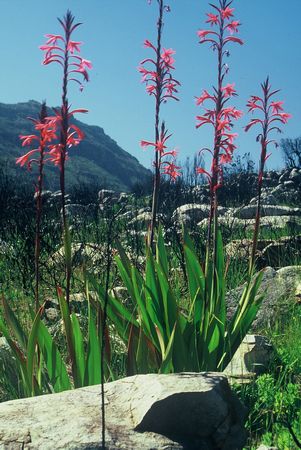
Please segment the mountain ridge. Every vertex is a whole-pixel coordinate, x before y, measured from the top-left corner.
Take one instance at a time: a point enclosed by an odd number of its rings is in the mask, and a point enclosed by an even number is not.
[[[145,168],[136,158],[119,146],[115,140],[105,133],[104,129],[96,125],[89,125],[74,118],[71,122],[81,128],[85,135],[85,139],[77,146],[70,148],[69,159],[66,164],[66,183],[69,188],[76,184],[87,183],[115,189],[120,191],[124,190],[128,191],[136,183],[143,179],[151,176],[151,171]],[[42,104],[34,100],[12,104],[0,103],[0,164],[6,168],[13,176],[22,176],[27,180],[35,179],[35,173],[29,173],[15,164],[16,158],[25,153],[26,149],[22,148],[19,136],[34,133],[33,124],[27,117],[37,118]],[[47,164],[45,168],[45,187],[49,189],[57,189],[59,185],[59,177],[58,168]],[[52,114],[53,108],[48,107],[48,115]]]

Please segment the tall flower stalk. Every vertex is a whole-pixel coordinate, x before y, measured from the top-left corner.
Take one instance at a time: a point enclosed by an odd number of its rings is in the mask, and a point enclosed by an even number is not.
[[[153,247],[154,233],[157,222],[158,204],[161,174],[170,175],[173,180],[179,175],[178,168],[175,164],[176,151],[166,152],[165,142],[170,136],[167,135],[164,122],[161,123],[160,115],[161,111],[161,105],[171,98],[175,100],[179,100],[176,96],[180,83],[173,78],[172,72],[174,69],[174,50],[162,48],[162,38],[164,13],[170,11],[170,7],[165,4],[164,0],[157,0],[158,8],[157,33],[157,40],[154,46],[149,40],[145,40],[144,46],[151,49],[154,53],[154,58],[148,58],[142,61],[138,69],[142,76],[142,80],[146,85],[146,90],[148,94],[155,97],[155,142],[141,141],[141,145],[145,147],[149,145],[153,146],[155,151],[154,160],[154,173],[151,220],[149,239],[149,245]],[[149,5],[152,2],[148,1]]]
[[[210,209],[207,244],[207,253],[206,258],[208,261],[211,246],[212,236],[212,226],[214,230],[213,243],[213,261],[216,261],[217,223],[217,208],[218,204],[217,191],[222,183],[222,166],[226,163],[231,162],[233,153],[236,148],[234,141],[238,134],[232,132],[233,120],[237,120],[242,116],[242,112],[228,104],[231,98],[236,95],[235,84],[225,84],[225,78],[229,71],[229,68],[224,59],[230,55],[228,48],[229,44],[236,43],[242,45],[243,41],[233,34],[238,33],[239,21],[233,19],[234,8],[231,8],[232,1],[224,0],[219,0],[217,5],[212,4],[213,12],[207,13],[207,22],[212,28],[198,31],[198,35],[200,39],[200,44],[209,43],[217,55],[217,83],[211,94],[205,89],[196,100],[196,104],[203,107],[205,103],[209,101],[214,104],[212,108],[206,108],[202,115],[197,116],[197,129],[206,124],[212,125],[214,129],[214,141],[213,150],[209,149],[202,149],[209,151],[212,157],[212,162],[210,172],[200,167],[196,171],[207,176],[210,184],[210,196],[211,202]]]
[[[63,35],[46,34],[47,43],[39,48],[45,52],[43,64],[46,65],[53,63],[59,64],[63,68],[62,101],[60,110],[55,112],[55,116],[46,118],[48,122],[56,125],[60,133],[59,143],[52,146],[52,155],[54,163],[60,167],[60,180],[62,215],[62,223],[65,248],[66,253],[67,244],[70,240],[66,214],[65,193],[65,163],[68,157],[68,149],[74,145],[78,145],[84,136],[81,130],[73,124],[70,124],[70,120],[73,115],[78,112],[84,113],[88,111],[84,109],[79,109],[70,111],[70,105],[68,99],[68,90],[69,82],[72,81],[80,85],[80,90],[83,89],[82,81],[89,81],[87,69],[93,68],[91,62],[79,56],[81,42],[71,40],[74,31],[81,23],[74,23],[74,17],[69,9],[63,19],[58,20],[64,31]],[[66,299],[68,306],[70,299],[71,267],[71,259],[70,255],[66,255]]]
[[[44,172],[44,166],[45,162],[53,160],[50,151],[51,142],[57,138],[55,127],[46,121],[47,113],[46,102],[42,103],[39,119],[29,118],[35,123],[35,129],[39,134],[21,135],[20,138],[22,141],[22,146],[32,146],[32,144],[38,142],[38,146],[35,148],[30,150],[25,154],[17,159],[16,163],[26,167],[29,171],[34,163],[38,166],[38,178],[35,186],[36,210],[35,250],[35,309],[37,313],[40,305],[39,298],[40,270],[40,253],[41,231],[42,203],[42,195]]]
[[[277,132],[281,133],[278,123],[286,124],[291,115],[283,111],[283,101],[276,101],[272,99],[280,90],[272,90],[268,77],[261,85],[262,97],[252,95],[247,104],[248,111],[252,113],[256,111],[261,114],[261,117],[253,118],[245,128],[246,133],[255,125],[259,125],[261,130],[256,139],[261,144],[261,151],[258,175],[258,194],[257,207],[254,231],[253,240],[252,252],[249,265],[249,275],[253,274],[255,263],[255,258],[257,247],[260,223],[261,205],[261,198],[263,182],[263,176],[266,162],[272,153],[268,153],[268,146],[273,143],[277,146],[277,142],[273,139],[269,138],[272,132]]]

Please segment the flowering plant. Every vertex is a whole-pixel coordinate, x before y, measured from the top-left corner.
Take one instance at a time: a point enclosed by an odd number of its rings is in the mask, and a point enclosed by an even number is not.
[[[144,46],[150,49],[154,52],[154,57],[147,58],[142,61],[138,69],[142,76],[142,82],[146,84],[146,90],[149,95],[155,98],[155,142],[141,141],[141,147],[153,146],[155,150],[154,167],[155,172],[154,176],[152,206],[152,216],[150,230],[149,242],[151,246],[153,245],[154,231],[156,225],[156,221],[158,208],[158,200],[161,174],[170,176],[173,180],[180,175],[179,171],[180,167],[175,164],[176,150],[166,151],[165,143],[171,135],[167,135],[164,122],[160,126],[160,117],[161,105],[169,99],[179,100],[177,97],[179,82],[173,76],[172,72],[174,69],[174,57],[175,51],[171,49],[162,48],[162,33],[164,12],[170,12],[170,7],[164,3],[164,0],[157,0],[159,11],[157,26],[157,41],[156,45],[152,44],[149,40],[144,40]],[[151,4],[151,0],[147,3]]]
[[[258,178],[258,190],[257,209],[253,240],[253,245],[249,268],[250,275],[252,274],[255,261],[255,255],[258,239],[261,208],[261,196],[264,170],[267,159],[272,155],[268,151],[268,146],[273,142],[277,148],[278,145],[276,141],[270,138],[271,133],[275,131],[281,133],[278,123],[286,124],[291,115],[283,110],[284,101],[276,101],[272,99],[280,90],[272,90],[272,88],[268,77],[261,85],[262,97],[252,95],[247,104],[248,112],[252,113],[256,112],[260,113],[263,117],[252,118],[244,130],[248,132],[252,127],[257,125],[261,128],[261,132],[257,136],[256,141],[261,143],[261,151]]]
[[[75,124],[70,124],[70,120],[75,113],[86,113],[87,109],[80,109],[70,110],[67,94],[68,94],[68,83],[72,81],[80,85],[80,90],[83,89],[82,81],[89,81],[87,69],[91,69],[92,65],[90,61],[79,56],[81,42],[71,40],[73,32],[80,26],[80,23],[74,23],[74,17],[69,9],[63,19],[58,19],[64,31],[63,35],[49,34],[46,35],[47,40],[45,45],[41,45],[40,49],[45,52],[43,63],[45,65],[53,63],[59,64],[63,70],[62,98],[62,102],[60,110],[55,110],[55,115],[46,118],[47,123],[56,128],[60,134],[60,138],[58,143],[52,145],[50,151],[53,162],[60,167],[60,182],[62,205],[62,220],[65,250],[66,272],[66,301],[69,306],[71,274],[71,245],[69,229],[67,223],[65,203],[65,162],[68,157],[68,149],[74,145],[78,145],[84,137],[83,133]]]
[[[188,234],[184,230],[183,249],[188,286],[188,314],[183,314],[181,310],[182,299],[176,292],[170,282],[169,271],[169,257],[163,238],[162,231],[159,227],[155,257],[148,247],[146,251],[146,265],[144,278],[129,261],[124,251],[120,250],[116,261],[123,281],[133,302],[137,307],[137,319],[117,300],[110,295],[108,312],[118,331],[128,347],[129,374],[144,372],[146,368],[164,373],[176,371],[224,370],[248,331],[259,309],[263,296],[257,294],[263,275],[263,270],[253,277],[254,258],[251,262],[252,268],[231,321],[227,319],[226,302],[226,274],[221,234],[218,229],[217,206],[218,188],[222,185],[223,165],[231,161],[236,146],[234,142],[237,134],[232,131],[234,120],[241,118],[242,112],[229,104],[231,99],[237,95],[234,83],[226,83],[225,79],[229,69],[224,60],[229,54],[227,47],[233,43],[243,44],[242,40],[236,36],[240,23],[234,19],[232,1],[218,0],[218,5],[211,5],[214,11],[207,14],[207,21],[211,28],[197,32],[201,43],[210,43],[213,50],[217,52],[218,66],[218,81],[211,94],[205,89],[196,100],[198,107],[210,102],[214,105],[197,118],[197,128],[207,124],[212,125],[214,130],[214,144],[212,150],[208,149],[212,156],[212,162],[210,171],[200,167],[197,172],[207,175],[210,185],[211,203],[205,266],[200,262]],[[273,93],[267,90],[265,99],[262,103],[258,98],[253,98],[252,108],[262,109],[265,114],[265,120],[254,119],[247,129],[259,122],[264,128],[262,140],[263,148],[262,161],[266,159],[266,147],[269,142],[267,138],[269,132],[275,129],[275,122],[279,120],[283,122],[289,117],[281,112],[282,104],[277,101],[268,105],[267,100]],[[153,146],[159,155],[166,153],[166,142],[169,137],[164,129],[154,142],[141,141],[143,146]],[[156,88],[157,76],[154,72],[143,72],[146,82],[150,80],[149,93],[158,95]],[[103,304],[104,294],[98,289],[100,299]],[[126,320],[124,324],[120,321],[120,313]],[[262,180],[263,164],[258,180]],[[253,246],[255,250],[257,241],[254,237]]]
[[[35,129],[39,134],[21,135],[20,138],[23,141],[21,146],[32,146],[33,143],[38,145],[23,155],[16,159],[16,163],[22,167],[25,166],[30,170],[33,164],[38,164],[38,179],[35,187],[36,193],[36,222],[35,245],[35,308],[37,313],[39,306],[39,285],[40,277],[39,270],[41,222],[42,206],[42,195],[44,171],[44,164],[48,161],[52,161],[51,146],[51,142],[57,139],[56,128],[53,124],[49,123],[46,119],[47,113],[46,103],[44,102],[42,105],[39,119],[29,118],[33,121]]]
[[[228,104],[230,100],[237,95],[234,83],[225,83],[225,79],[229,72],[229,66],[225,62],[225,57],[229,57],[229,53],[228,46],[233,43],[243,44],[243,41],[238,37],[234,35],[238,33],[240,22],[234,19],[234,8],[231,8],[233,1],[223,0],[218,0],[218,5],[211,4],[213,11],[207,14],[207,19],[206,23],[210,24],[210,29],[201,30],[197,32],[201,44],[206,43],[211,44],[211,48],[217,53],[217,69],[218,75],[217,84],[213,89],[211,94],[205,89],[200,96],[196,98],[196,104],[203,107],[205,103],[209,101],[214,104],[212,108],[205,107],[205,112],[201,115],[197,116],[197,129],[206,124],[212,125],[214,129],[214,139],[213,150],[206,149],[212,156],[212,162],[210,172],[201,167],[197,168],[198,173],[204,174],[209,178],[211,204],[208,230],[207,253],[208,258],[211,239],[213,220],[215,230],[214,232],[215,236],[213,240],[213,259],[216,259],[217,223],[217,189],[221,186],[223,172],[222,168],[225,163],[231,162],[233,153],[236,148],[234,143],[237,133],[232,133],[233,121],[241,118],[242,112],[235,107]]]

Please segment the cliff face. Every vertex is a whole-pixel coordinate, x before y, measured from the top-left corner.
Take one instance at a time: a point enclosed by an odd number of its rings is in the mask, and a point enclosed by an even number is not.
[[[111,138],[107,135],[101,127],[88,125],[74,119],[75,124],[79,126],[85,134],[85,139],[80,145],[71,149],[66,171],[67,186],[82,183],[94,183],[118,190],[129,190],[134,183],[148,176],[152,173],[139,163],[137,159],[124,150]],[[21,146],[19,135],[32,134],[33,130],[32,123],[26,118],[38,116],[41,105],[35,101],[30,101],[25,103],[11,104],[0,103],[0,163],[10,173],[30,179],[33,176],[15,165],[15,159],[26,151]],[[48,165],[46,169],[45,183],[47,188],[58,189],[58,169]]]

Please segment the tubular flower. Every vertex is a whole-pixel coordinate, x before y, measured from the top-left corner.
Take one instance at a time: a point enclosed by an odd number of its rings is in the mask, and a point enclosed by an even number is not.
[[[47,39],[46,44],[39,47],[45,53],[43,61],[44,66],[55,62],[62,66],[66,70],[65,63],[68,59],[67,72],[68,81],[73,81],[79,84],[82,91],[83,86],[82,81],[78,79],[77,75],[82,76],[84,81],[88,81],[89,78],[87,70],[92,68],[91,62],[79,56],[81,42],[71,40],[71,36],[73,32],[80,24],[73,24],[74,18],[68,10],[66,17],[62,20],[58,19],[62,27],[63,27],[65,36],[60,35],[48,34],[44,35]]]
[[[175,60],[173,56],[176,52],[172,49],[163,48],[161,52],[161,44],[156,47],[153,43],[146,39],[144,42],[144,46],[151,49],[154,53],[154,57],[145,59],[140,64],[138,70],[142,75],[141,81],[146,84],[146,90],[149,95],[154,95],[158,103],[166,102],[168,98],[173,98],[174,100],[178,100],[176,95],[178,92],[178,88],[180,85],[179,81],[173,78],[172,72],[175,68],[174,67]],[[163,15],[163,10],[167,11],[166,5],[160,4],[162,0],[158,0],[159,6]]]
[[[255,260],[256,258],[256,250],[258,241],[262,198],[261,200],[263,181],[263,177],[266,161],[272,154],[267,152],[269,144],[273,143],[277,148],[278,144],[274,139],[271,139],[271,132],[282,132],[277,123],[286,124],[291,115],[287,113],[283,112],[283,101],[275,101],[271,99],[280,91],[278,90],[272,90],[268,77],[261,85],[262,97],[252,95],[247,104],[250,113],[257,111],[259,116],[251,119],[249,123],[245,128],[246,133],[249,129],[259,124],[260,132],[257,136],[256,141],[260,143],[261,147],[261,151],[258,175],[258,187],[257,208],[254,231],[252,252],[249,267],[249,274],[253,274]]]
[[[29,119],[34,123],[34,127],[38,134],[24,135],[19,135],[22,142],[22,147],[30,146],[34,143],[38,143],[37,144],[36,148],[29,150],[27,153],[16,159],[16,164],[18,164],[22,167],[26,165],[27,169],[31,171],[32,164],[44,164],[50,156],[51,147],[50,143],[57,139],[56,128],[55,124],[49,124],[44,117],[37,119]]]
[[[219,22],[219,16],[215,14],[211,13],[208,13],[207,15],[208,17],[208,21],[207,19],[206,23],[210,23],[213,27],[213,25],[217,25]]]
[[[214,147],[212,152],[213,160],[211,166],[211,174],[200,167],[200,173],[205,174],[210,181],[212,193],[222,184],[222,166],[227,163],[231,162],[233,153],[236,148],[233,141],[237,137],[237,133],[231,133],[233,126],[233,121],[242,118],[242,112],[237,109],[233,106],[227,105],[231,98],[237,95],[234,83],[225,84],[225,78],[229,70],[228,66],[224,61],[224,56],[229,56],[229,52],[226,47],[232,42],[236,43],[243,44],[242,40],[231,35],[238,32],[239,22],[233,19],[234,8],[231,8],[232,1],[224,0],[218,0],[218,5],[212,5],[216,11],[207,14],[208,19],[205,23],[210,23],[213,29],[207,30],[201,30],[197,32],[201,43],[209,42],[214,50],[218,52],[218,84],[213,90],[212,94],[206,90],[196,100],[197,106],[202,106],[205,101],[210,101],[213,105],[212,109],[206,108],[204,113],[196,117],[197,121],[196,127],[199,128],[206,124],[212,125],[214,129]]]
[[[148,242],[153,249],[154,237],[154,231],[157,225],[157,217],[159,201],[159,194],[161,178],[162,174],[169,175],[173,180],[179,175],[178,168],[170,158],[175,158],[175,151],[166,152],[166,141],[169,137],[165,129],[164,121],[161,121],[161,107],[162,103],[166,103],[169,98],[178,101],[177,95],[180,84],[173,76],[175,58],[174,60],[175,51],[170,48],[166,48],[162,47],[162,40],[164,20],[164,12],[170,12],[170,7],[165,4],[165,0],[157,0],[158,9],[157,30],[157,37],[155,45],[148,39],[144,41],[144,46],[152,52],[151,56],[143,60],[138,68],[139,71],[142,75],[142,82],[146,84],[146,90],[149,95],[154,96],[155,102],[155,135],[154,142],[142,141],[141,144],[144,147],[150,146],[154,147],[154,158],[153,162],[154,170],[152,200],[151,222],[149,227]],[[147,2],[151,5],[151,0]]]
[[[181,173],[177,170],[181,168],[172,162],[163,162],[164,166],[162,174],[168,175],[172,180],[175,180],[177,177],[181,175]]]
[[[271,100],[280,90],[272,90],[268,77],[261,85],[262,93],[262,97],[252,95],[247,104],[250,113],[257,109],[261,112],[262,117],[252,118],[245,128],[246,133],[249,129],[258,124],[260,126],[261,130],[256,140],[261,143],[261,159],[258,178],[261,184],[266,160],[269,158],[270,154],[267,153],[267,149],[269,144],[273,143],[277,146],[276,140],[270,138],[270,134],[275,131],[281,133],[281,129],[279,128],[278,123],[286,124],[291,115],[287,113],[283,112],[283,101],[275,101]]]
[[[62,104],[60,110],[54,110],[55,115],[46,118],[46,123],[59,131],[60,138],[59,142],[52,144],[49,154],[49,160],[60,167],[64,171],[64,164],[66,159],[68,159],[68,149],[79,144],[84,136],[82,132],[77,126],[70,124],[70,120],[75,113],[85,113],[88,111],[82,108],[70,111],[70,106],[67,99],[68,82],[73,81],[80,85],[80,90],[83,89],[82,81],[89,81],[89,76],[87,70],[92,68],[92,64],[89,60],[85,59],[80,56],[80,47],[82,43],[77,41],[72,40],[73,33],[81,23],[74,23],[74,17],[69,10],[66,15],[62,20],[58,19],[63,29],[65,35],[49,34],[45,35],[47,39],[46,44],[39,48],[45,52],[43,63],[45,65],[56,62],[63,67],[63,85]]]
[[[63,155],[65,161],[68,159],[68,151],[71,147],[79,145],[84,138],[84,134],[81,129],[77,126],[73,124],[69,124],[67,129],[66,146],[65,151],[62,142],[58,142],[50,146],[49,156],[48,160],[61,168],[61,161]],[[48,126],[53,127],[57,130],[61,130],[63,123],[63,117],[60,111],[55,110],[55,115],[46,117],[45,121]],[[83,109],[77,109],[79,110],[68,111],[67,115],[69,120],[76,113],[85,113],[88,111]]]
[[[181,174],[177,170],[181,168],[175,165],[175,161],[177,154],[177,150],[172,150],[166,151],[167,147],[166,142],[171,136],[165,128],[164,122],[162,123],[161,132],[159,138],[156,142],[144,141],[143,139],[140,143],[141,147],[145,148],[150,147],[154,148],[158,156],[158,167],[161,175],[169,175],[173,180]]]

